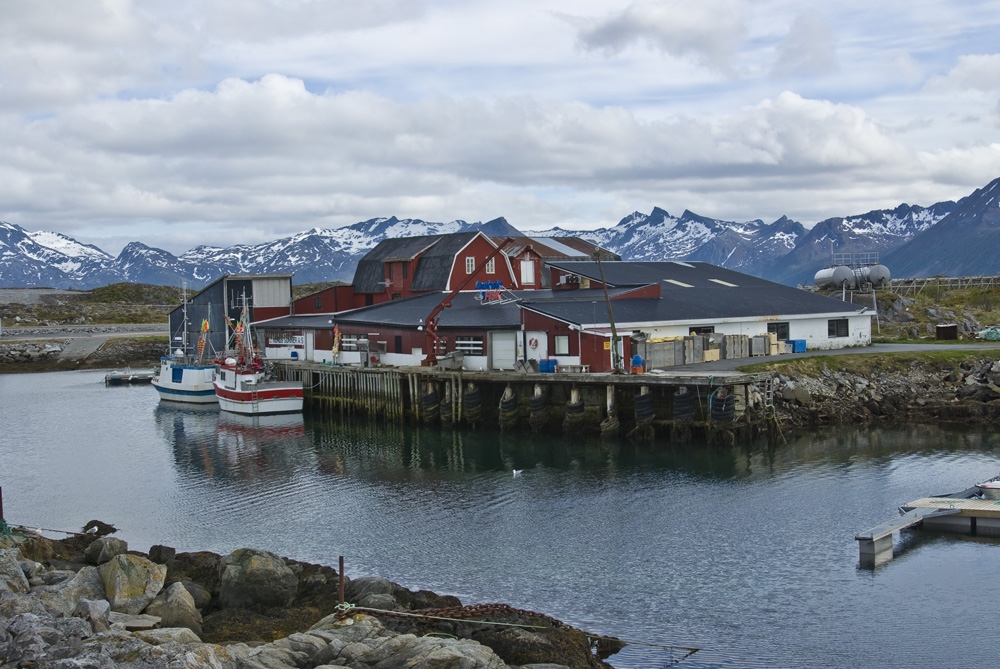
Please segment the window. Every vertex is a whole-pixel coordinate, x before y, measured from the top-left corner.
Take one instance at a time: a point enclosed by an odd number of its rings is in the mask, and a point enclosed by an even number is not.
[[[401,293],[392,293],[391,296],[391,300],[397,300],[401,299]]]
[[[520,264],[521,282],[524,285],[533,285],[535,282],[535,266],[533,260],[522,260]]]
[[[314,300],[314,308],[317,310],[321,310],[322,306],[322,301],[320,297],[315,297]]]
[[[695,335],[714,334],[714,326],[695,326],[688,328],[689,335]]]
[[[470,256],[465,258],[466,274],[473,274],[475,270],[475,257]]]
[[[479,356],[483,355],[484,345],[482,336],[456,336],[455,341],[456,350],[460,350],[465,354]]]
[[[569,346],[569,335],[554,335],[554,355],[570,355]]]
[[[342,335],[341,339],[341,343],[340,350],[345,351],[354,351],[358,350],[357,343],[358,339],[357,335]]]
[[[394,274],[393,267],[393,263],[387,263],[388,278],[390,281],[394,278],[393,275]]]
[[[408,264],[407,262],[403,262],[402,264],[401,262],[402,268],[402,278],[405,279],[408,277]]]
[[[486,264],[485,270],[487,274],[495,274],[495,258],[491,258]]]
[[[785,322],[773,322],[767,324],[767,332],[776,334],[778,339],[782,341],[790,339],[789,330],[789,323]]]
[[[828,337],[832,338],[837,337],[849,337],[849,326],[848,319],[844,318],[845,319],[834,319],[828,320]]]
[[[403,353],[403,349],[402,336],[400,335],[394,335],[394,352],[398,354]]]

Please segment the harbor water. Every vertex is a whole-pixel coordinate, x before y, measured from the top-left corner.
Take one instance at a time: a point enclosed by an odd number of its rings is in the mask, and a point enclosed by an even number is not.
[[[590,632],[618,636],[631,644],[608,662],[619,668],[663,667],[686,654],[668,646],[700,648],[678,667],[923,667],[991,665],[1000,636],[990,603],[1000,600],[1000,541],[916,532],[897,538],[897,558],[874,570],[861,569],[854,534],[896,516],[898,506],[923,496],[953,492],[1000,473],[1000,436],[990,429],[958,430],[931,425],[884,428],[848,427],[788,434],[786,445],[753,444],[730,448],[512,434],[414,429],[358,421],[347,425],[294,416],[254,419],[160,403],[151,386],[105,388],[101,371],[0,375],[0,484],[7,523],[57,530],[77,530],[92,518],[114,524],[131,548],[146,551],[154,544],[223,553],[249,545],[289,557],[334,566],[343,554],[348,576],[380,575],[408,587],[456,595],[465,603],[501,602],[553,616]]]

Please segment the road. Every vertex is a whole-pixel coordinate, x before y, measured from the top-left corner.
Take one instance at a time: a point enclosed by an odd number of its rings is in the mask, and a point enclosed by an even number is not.
[[[109,338],[139,336],[168,336],[168,325],[163,324],[79,325],[41,326],[26,328],[4,328],[0,336],[0,343],[10,343],[18,341],[57,340],[70,340],[59,354],[60,359],[83,360],[99,349]]]

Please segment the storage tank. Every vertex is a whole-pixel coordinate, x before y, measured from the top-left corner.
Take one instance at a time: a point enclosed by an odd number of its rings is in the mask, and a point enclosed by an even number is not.
[[[876,286],[881,285],[888,284],[891,278],[890,270],[885,266],[881,264],[870,266],[869,282]]]
[[[856,269],[858,285],[869,283],[876,287],[887,283],[890,279],[890,274],[888,268],[880,264],[878,265],[867,265]]]
[[[820,288],[842,287],[846,281],[848,287],[853,287],[856,281],[856,277],[850,268],[844,264],[832,267],[826,268],[820,270],[815,274],[814,279],[815,285]]]

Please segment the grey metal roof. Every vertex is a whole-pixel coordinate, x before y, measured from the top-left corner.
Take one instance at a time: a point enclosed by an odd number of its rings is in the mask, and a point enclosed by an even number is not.
[[[704,263],[651,263],[603,262],[608,283],[619,282],[608,290],[616,324],[660,323],[664,324],[742,318],[779,318],[819,315],[845,316],[863,313],[865,307],[779,284]],[[603,289],[578,289],[574,290],[527,290],[510,292],[519,301],[496,305],[482,305],[473,291],[460,293],[453,298],[453,306],[442,311],[439,318],[439,328],[466,328],[515,329],[520,327],[519,305],[566,322],[586,326],[606,327],[609,323]],[[357,309],[335,315],[289,316],[262,323],[266,327],[328,327],[331,317],[337,322],[416,328],[447,295],[441,291],[432,293]],[[600,280],[596,262],[557,262],[560,267],[576,266],[571,271]],[[638,286],[660,284],[660,298],[631,298],[624,296]]]
[[[520,313],[516,303],[496,304],[483,304],[476,299],[477,292],[463,292],[453,297],[452,306],[440,311],[438,328],[466,328],[515,329],[520,327]],[[441,291],[400,300],[391,301],[338,314],[334,319],[339,323],[365,324],[416,328],[447,295]]]
[[[718,319],[805,316],[823,314],[848,315],[861,313],[865,307],[779,284],[704,263],[653,263],[611,262],[603,264],[608,283],[621,289],[659,283],[661,298],[636,298],[612,299],[612,309],[616,323],[671,323]],[[557,291],[554,299],[544,300],[524,299],[525,307],[570,323],[603,325],[608,323],[607,309],[600,291],[589,290],[590,300],[573,298],[571,294],[585,291]],[[596,262],[552,263],[585,276],[601,280]]]

